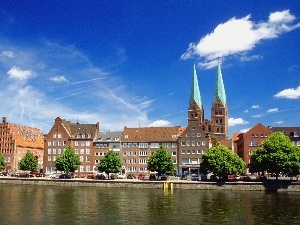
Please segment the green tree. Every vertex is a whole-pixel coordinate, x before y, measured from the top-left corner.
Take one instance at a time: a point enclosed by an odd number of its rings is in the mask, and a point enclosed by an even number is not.
[[[57,170],[63,171],[66,173],[70,173],[68,172],[74,173],[78,168],[81,163],[78,155],[75,154],[74,149],[70,146],[68,146],[62,155],[58,156],[55,162],[55,166]]]
[[[246,166],[246,165],[242,159],[228,148],[226,146],[220,145],[221,146],[217,146],[210,148],[208,152],[203,155],[201,164],[200,165],[200,171],[205,174],[209,172],[211,172],[218,176],[220,178],[225,180],[226,179],[228,174],[240,174],[244,173]]]
[[[150,157],[147,163],[147,169],[150,171],[155,171],[159,173],[159,174],[164,173],[172,174],[175,172],[175,168],[174,166],[172,157],[170,153],[166,151],[166,150],[163,146],[159,146],[161,147],[153,153]]]
[[[251,172],[262,172],[266,171],[269,173],[273,173],[276,175],[276,179],[278,179],[278,175],[281,173],[292,175],[298,175],[300,172],[300,152],[299,147],[293,146],[291,140],[285,135],[281,132],[275,132],[268,137],[265,141],[263,141],[256,151],[254,151],[251,157],[251,162],[249,166],[251,168]]]
[[[38,168],[38,162],[36,158],[31,151],[27,150],[27,152],[23,158],[22,156],[22,158],[18,164],[19,169],[21,170],[25,170],[36,171]]]
[[[99,171],[105,172],[108,176],[108,180],[110,178],[109,174],[112,173],[116,173],[120,172],[122,167],[122,163],[120,158],[118,154],[112,150],[109,150],[104,156],[104,157],[99,160],[99,162],[98,167]]]
[[[0,171],[1,171],[6,167],[7,163],[6,163],[2,153],[0,151]]]

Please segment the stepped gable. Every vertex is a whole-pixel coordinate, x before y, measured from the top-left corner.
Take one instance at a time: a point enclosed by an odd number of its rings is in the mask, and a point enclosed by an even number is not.
[[[135,142],[159,142],[176,141],[181,131],[182,133],[182,128],[178,126],[172,127],[151,127],[133,128],[129,128],[125,126],[124,131],[122,135],[122,142],[128,142],[126,141]]]
[[[36,148],[44,148],[44,136],[42,130],[36,128],[24,126],[13,124],[8,123],[8,125],[9,131],[12,136],[12,138],[18,146]]]

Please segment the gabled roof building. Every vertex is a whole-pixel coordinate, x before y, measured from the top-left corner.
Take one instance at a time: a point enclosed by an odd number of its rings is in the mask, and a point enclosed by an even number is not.
[[[7,164],[5,171],[9,172],[13,172],[18,170],[18,164],[22,157],[24,157],[27,151],[27,150],[31,151],[38,161],[38,169],[42,169],[43,163],[43,155],[44,151],[43,144],[43,140],[44,138],[42,130],[36,128],[9,123],[6,121],[6,117],[3,117],[0,126],[0,150],[3,155],[5,160]]]

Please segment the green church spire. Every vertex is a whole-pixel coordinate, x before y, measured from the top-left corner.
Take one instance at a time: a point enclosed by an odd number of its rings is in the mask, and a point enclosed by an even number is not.
[[[226,97],[224,85],[222,76],[220,63],[219,61],[217,70],[216,83],[214,93],[214,102],[219,98],[225,107],[226,103]]]
[[[192,83],[191,92],[190,96],[189,105],[194,101],[196,102],[199,108],[203,107],[202,106],[201,98],[200,93],[199,87],[198,85],[198,81],[197,77],[195,63],[194,65],[193,78]]]

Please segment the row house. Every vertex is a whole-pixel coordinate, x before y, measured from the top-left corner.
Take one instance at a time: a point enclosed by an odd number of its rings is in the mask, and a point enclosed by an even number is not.
[[[237,148],[236,152],[243,160],[246,164],[247,166],[250,162],[250,159],[253,152],[253,151],[257,150],[258,146],[271,134],[274,133],[267,127],[266,127],[260,123],[256,124],[256,125],[246,132],[238,135],[238,139],[236,141],[236,148]],[[247,174],[249,173],[248,168],[246,172]]]
[[[22,157],[24,157],[28,150],[33,153],[36,158],[38,162],[38,169],[42,170],[43,164],[43,157],[44,151],[43,142],[44,138],[42,130],[36,128],[9,123],[6,121],[6,117],[3,117],[0,126],[0,151],[4,157],[7,164],[5,169],[8,173],[9,171],[13,172],[18,170],[18,164]]]
[[[161,146],[165,147],[165,148],[169,153],[172,157],[174,165],[177,166],[178,158],[178,137],[182,132],[183,128],[178,126],[172,127],[150,127],[128,128],[126,125],[122,134],[121,141],[121,148],[120,155],[123,165],[127,172],[135,174],[146,173],[148,172],[147,167],[147,163],[150,156]]]
[[[97,168],[97,166],[99,163],[100,158],[104,156],[109,150],[113,150],[116,154],[120,156],[121,145],[121,141],[122,131],[119,131],[115,132],[100,132],[93,144],[94,148],[94,161],[93,170],[95,171],[99,170]]]
[[[62,155],[64,151],[67,146],[71,146],[75,150],[75,154],[79,156],[81,163],[78,172],[79,175],[84,175],[89,172],[93,170],[95,161],[94,148],[93,144],[95,140],[99,133],[99,123],[93,124],[87,124],[73,123],[64,119],[57,117],[55,120],[54,124],[47,135],[45,135],[44,142],[44,162],[43,171],[46,173],[56,172],[55,163],[58,156]]]
[[[293,145],[300,146],[300,127],[270,127],[268,128],[274,132],[282,132],[291,140]]]

